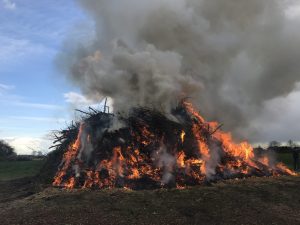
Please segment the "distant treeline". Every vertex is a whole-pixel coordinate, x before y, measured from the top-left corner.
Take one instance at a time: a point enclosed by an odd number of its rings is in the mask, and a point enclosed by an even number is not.
[[[292,153],[296,151],[300,153],[300,147],[296,146],[270,146],[266,148],[259,147],[255,148],[254,147],[254,151],[258,153],[269,152],[271,151],[277,153]]]
[[[2,140],[0,140],[0,161],[8,160],[12,160],[18,155],[15,152],[14,148],[4,141]]]
[[[45,156],[39,151],[33,151],[32,155],[17,155],[14,148],[11,146],[6,142],[2,140],[0,140],[0,161],[24,161],[37,160],[41,160],[45,158]]]
[[[270,147],[267,149],[273,151],[277,153],[290,153],[296,151],[300,151],[300,147],[296,147],[284,146],[272,146],[274,147]]]

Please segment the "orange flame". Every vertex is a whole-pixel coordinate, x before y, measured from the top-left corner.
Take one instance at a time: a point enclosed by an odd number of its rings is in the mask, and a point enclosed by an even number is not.
[[[216,173],[242,174],[249,177],[253,172],[261,171],[261,168],[273,175],[279,175],[278,171],[295,176],[295,173],[282,164],[271,166],[268,157],[256,158],[252,146],[247,142],[235,143],[232,138],[231,134],[221,131],[217,122],[206,122],[202,116],[194,109],[191,103],[187,102],[183,102],[184,109],[190,114],[192,121],[190,130],[186,130],[176,131],[176,147],[181,149],[172,151],[176,157],[175,165],[171,164],[160,166],[155,166],[153,162],[157,156],[164,139],[164,135],[159,136],[145,125],[139,127],[139,132],[135,133],[131,130],[131,136],[139,144],[126,146],[117,146],[112,149],[111,155],[99,162],[95,168],[86,168],[81,172],[80,176],[84,176],[84,182],[81,186],[85,188],[97,187],[101,188],[108,187],[114,187],[118,179],[133,180],[137,180],[146,176],[150,178],[154,181],[160,182],[163,175],[163,171],[168,171],[169,173],[176,172],[183,175],[176,179],[176,188],[185,188],[184,177],[188,177],[193,181],[201,182],[209,175]],[[61,186],[70,189],[78,185],[78,180],[75,175],[69,172],[73,165],[79,162],[77,158],[81,147],[84,146],[81,141],[84,124],[81,123],[77,137],[75,142],[69,146],[63,157],[62,166],[54,177],[53,186]],[[212,162],[214,155],[211,150],[216,147],[210,143],[218,143],[227,160],[225,164],[218,162],[212,167]],[[186,134],[193,135],[195,141],[196,155],[190,155],[183,149],[183,143],[187,144],[190,138],[186,139]],[[150,146],[158,146],[150,157],[142,149]],[[87,141],[91,144],[91,135],[87,134]],[[126,183],[125,188],[131,188]]]
[[[186,136],[184,129],[181,133],[180,138],[181,138],[181,142],[184,143],[185,134]]]
[[[67,188],[73,188],[75,185],[75,180],[74,178],[70,178],[69,182],[65,183],[67,184],[62,184],[63,179],[66,174],[67,169],[71,166],[72,162],[74,162],[77,155],[79,151],[81,144],[81,137],[83,130],[84,124],[82,123],[81,122],[80,126],[76,141],[72,144],[69,147],[63,156],[63,167],[59,170],[54,178],[53,185],[56,186],[61,186],[61,185]]]

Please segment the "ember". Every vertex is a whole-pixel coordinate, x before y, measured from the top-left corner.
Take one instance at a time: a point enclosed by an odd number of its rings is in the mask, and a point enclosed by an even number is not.
[[[183,188],[188,185],[194,185],[216,180],[254,176],[293,175],[294,173],[282,164],[272,165],[266,156],[260,158],[255,155],[252,147],[248,142],[237,143],[233,141],[230,133],[226,133],[220,130],[220,125],[216,122],[206,122],[191,103],[183,101],[172,113],[172,117],[148,108],[135,108],[131,110],[129,116],[125,117],[120,114],[116,115],[95,110],[77,126],[78,128],[74,139],[66,149],[61,163],[54,179],[53,185],[66,188],[104,188],[121,187],[133,189],[149,189],[163,187],[172,187]],[[113,122],[116,118],[124,124],[122,128],[111,130]],[[63,143],[67,137],[66,132],[62,132],[57,141]]]

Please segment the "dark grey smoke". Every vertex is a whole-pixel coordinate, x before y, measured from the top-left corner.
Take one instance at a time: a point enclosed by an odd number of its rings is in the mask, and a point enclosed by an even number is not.
[[[300,48],[300,33],[295,22],[288,19],[285,14],[285,6],[278,0],[139,0],[80,0],[81,5],[92,18],[95,24],[95,36],[93,42],[87,41],[75,54],[63,55],[68,59],[69,77],[82,88],[83,93],[92,98],[104,96],[111,96],[114,100],[114,110],[126,111],[129,107],[139,105],[148,105],[167,112],[183,97],[189,96],[208,120],[217,120],[224,123],[227,129],[232,129],[241,136],[246,135],[245,131],[251,120],[259,114],[265,102],[276,97],[286,95],[292,91],[296,82],[300,80],[299,70]]]

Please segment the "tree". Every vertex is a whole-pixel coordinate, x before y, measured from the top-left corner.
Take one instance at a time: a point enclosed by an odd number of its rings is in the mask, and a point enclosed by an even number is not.
[[[294,141],[290,140],[287,142],[289,147],[294,148],[292,147],[297,147],[297,145]]]
[[[282,144],[280,142],[276,141],[272,141],[269,143],[269,147],[278,147]]]
[[[9,144],[2,140],[0,140],[0,160],[6,160],[15,156],[16,156],[16,154],[14,148],[9,145]]]

